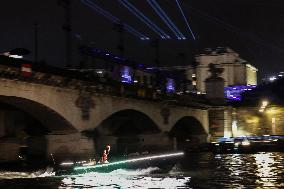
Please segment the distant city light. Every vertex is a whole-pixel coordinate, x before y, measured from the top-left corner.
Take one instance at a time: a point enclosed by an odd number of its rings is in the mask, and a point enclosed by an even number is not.
[[[273,76],[269,78],[269,81],[273,81],[277,79],[275,76]]]

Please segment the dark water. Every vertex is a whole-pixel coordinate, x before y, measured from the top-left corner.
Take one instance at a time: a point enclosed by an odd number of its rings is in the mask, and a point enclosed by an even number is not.
[[[19,172],[15,173],[7,172],[0,172],[0,189],[35,189],[58,188],[62,189],[101,188],[166,188],[170,189],[179,188],[264,188],[284,188],[284,153],[259,153],[257,154],[224,154],[220,155],[204,154],[192,154],[188,159],[184,160],[182,165],[177,165],[168,173],[160,174],[158,168],[150,167],[146,169],[138,170],[116,170],[110,173],[93,173],[71,176],[60,176],[62,177],[53,176],[53,173],[48,173],[40,174],[40,172],[29,173]]]

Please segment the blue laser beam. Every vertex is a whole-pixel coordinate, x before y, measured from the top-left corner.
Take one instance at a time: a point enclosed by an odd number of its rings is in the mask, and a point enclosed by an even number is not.
[[[93,2],[89,0],[81,0],[81,2],[95,11],[102,15],[108,19],[112,22],[118,24],[120,23],[120,20],[116,17],[114,16],[110,13],[100,7]],[[147,36],[139,32],[132,27],[127,24],[124,24],[124,28],[129,32],[131,33],[142,40],[149,40],[151,39]]]
[[[164,17],[168,22],[177,32],[182,39],[186,39],[185,37],[179,30],[172,21],[167,15],[165,12],[156,1],[157,0],[151,0],[158,9],[158,11],[160,11]]]
[[[143,161],[147,160],[160,159],[164,158],[173,157],[183,156],[184,154],[183,152],[179,152],[177,153],[166,154],[158,155],[147,156],[145,157],[132,159],[121,161],[114,162],[105,164],[91,165],[75,167],[74,168],[75,171],[78,170],[94,169],[104,167],[112,166],[116,165],[129,163]]]
[[[194,40],[196,40],[196,38],[193,32],[187,19],[185,15],[179,2],[179,0],[176,0],[176,3],[183,17],[187,27],[191,34]]]
[[[166,39],[170,39],[170,36],[167,34],[160,28],[154,23],[146,16],[140,11],[132,4],[129,1],[125,0],[118,0],[119,2],[131,12],[140,20],[156,33],[163,39],[168,38]]]
[[[172,21],[167,15],[164,11],[155,0],[147,0],[148,3],[160,17],[164,22],[172,31],[175,35],[176,35],[177,39],[183,40],[187,38],[179,31],[179,30]]]

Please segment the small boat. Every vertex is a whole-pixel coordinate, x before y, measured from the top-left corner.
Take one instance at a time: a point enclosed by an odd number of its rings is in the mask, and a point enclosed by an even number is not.
[[[264,135],[262,136],[250,136],[240,137],[230,138],[226,138],[226,140],[222,140],[219,142],[211,142],[209,145],[209,149],[214,153],[245,153],[269,152],[283,152],[284,150],[283,145],[284,147],[284,136]]]
[[[145,155],[137,156],[136,158],[126,159],[118,161],[107,163],[95,164],[97,163],[93,161],[69,162],[63,162],[59,165],[55,171],[57,176],[58,175],[82,174],[92,172],[100,172],[107,173],[117,169],[141,169],[149,167],[157,167],[161,169],[163,171],[169,171],[178,161],[178,160],[182,158],[184,154],[183,152],[176,152],[174,153],[159,154]]]

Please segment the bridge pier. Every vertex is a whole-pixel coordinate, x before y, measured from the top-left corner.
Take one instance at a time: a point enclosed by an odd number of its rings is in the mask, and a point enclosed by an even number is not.
[[[57,134],[53,133],[55,134],[50,134],[46,136],[47,142],[47,156],[48,158],[49,156],[52,161],[51,153],[55,160],[56,161],[77,160],[86,160],[92,158],[92,160],[95,156],[95,154],[94,141],[85,136],[80,133],[64,134]]]

